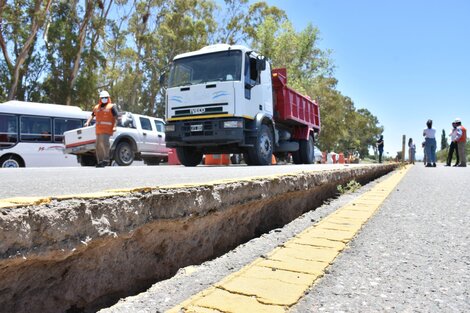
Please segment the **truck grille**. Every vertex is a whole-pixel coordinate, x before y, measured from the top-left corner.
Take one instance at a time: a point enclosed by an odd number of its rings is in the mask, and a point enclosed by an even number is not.
[[[225,114],[229,112],[223,110],[225,109],[222,107],[228,105],[228,103],[216,103],[218,104],[197,105],[191,106],[187,106],[175,108],[175,114],[172,116],[174,117],[197,116],[201,116],[215,114]]]

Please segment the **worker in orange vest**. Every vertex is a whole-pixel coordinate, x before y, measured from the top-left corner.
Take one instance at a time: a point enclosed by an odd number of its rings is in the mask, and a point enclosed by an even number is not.
[[[116,125],[118,116],[118,112],[111,100],[109,93],[106,91],[101,91],[99,95],[100,99],[98,104],[93,109],[92,115],[89,118],[85,124],[85,127],[89,125],[93,118],[97,119],[95,125],[96,131],[96,153],[97,163],[96,167],[105,167],[106,165],[110,165],[110,158],[109,154],[110,148],[110,138],[116,129]]]
[[[456,118],[454,122],[456,124],[457,134],[455,140],[457,143],[459,157],[460,163],[457,167],[465,167],[467,166],[466,157],[466,153],[465,148],[467,140],[467,136],[466,129],[465,127],[461,125],[461,121],[460,118]]]

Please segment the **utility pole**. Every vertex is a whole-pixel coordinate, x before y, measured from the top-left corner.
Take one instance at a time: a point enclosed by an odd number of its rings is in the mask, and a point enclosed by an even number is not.
[[[403,135],[402,140],[402,163],[406,162],[405,161],[405,149],[406,139],[406,135]]]

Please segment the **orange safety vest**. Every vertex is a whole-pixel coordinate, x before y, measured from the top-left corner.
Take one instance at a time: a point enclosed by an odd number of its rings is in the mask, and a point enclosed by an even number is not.
[[[96,120],[96,134],[106,134],[113,135],[113,129],[115,125],[115,118],[112,113],[113,104],[111,102],[102,107],[100,103],[95,106],[93,110]]]
[[[462,135],[459,139],[458,142],[466,142],[467,138],[466,129],[464,126],[458,126],[461,130],[462,131]]]

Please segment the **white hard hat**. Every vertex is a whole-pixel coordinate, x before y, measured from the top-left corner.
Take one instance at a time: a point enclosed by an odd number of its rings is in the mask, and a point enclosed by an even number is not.
[[[454,121],[454,123],[461,123],[461,119],[460,118],[456,118]]]
[[[109,93],[106,91],[101,91],[99,95],[100,98],[110,97]]]

